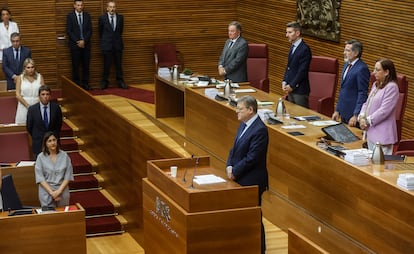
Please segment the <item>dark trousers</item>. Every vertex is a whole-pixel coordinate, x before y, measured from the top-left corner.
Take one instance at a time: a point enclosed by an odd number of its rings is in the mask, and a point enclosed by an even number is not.
[[[306,108],[309,108],[309,95],[307,94],[303,94],[289,93],[288,95],[288,99],[289,101]]]
[[[89,69],[91,52],[90,51],[90,46],[83,48],[76,47],[78,48],[71,48],[72,66],[72,79],[76,84],[81,85],[89,85],[89,81],[90,73]],[[82,69],[82,79],[80,78],[79,71],[80,65]]]
[[[112,50],[108,51],[103,51],[104,60],[103,81],[108,82],[109,82],[110,69],[112,62],[113,58],[115,60],[116,74],[116,78],[117,82],[123,82],[122,58],[122,50]]]

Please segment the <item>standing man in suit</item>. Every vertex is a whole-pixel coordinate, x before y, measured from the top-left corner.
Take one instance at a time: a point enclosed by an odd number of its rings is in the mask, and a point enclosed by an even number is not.
[[[124,81],[123,77],[122,62],[122,55],[124,46],[122,37],[124,20],[122,15],[116,13],[116,3],[113,1],[109,1],[107,4],[107,13],[106,13],[99,17],[98,25],[101,49],[104,57],[104,61],[103,78],[101,82],[101,89],[106,89],[109,84],[109,77],[111,64],[113,57],[115,60],[116,72],[116,78],[118,86],[124,89],[128,88]]]
[[[72,80],[77,84],[82,86],[86,90],[90,90],[89,81],[89,68],[91,52],[91,48],[90,41],[92,33],[92,24],[90,14],[84,11],[83,0],[74,0],[74,11],[70,12],[67,16],[67,33],[69,37],[69,47],[71,52],[72,66]],[[82,82],[79,73],[79,67],[82,66]]]
[[[23,69],[23,63],[26,58],[31,58],[31,51],[28,47],[21,46],[21,37],[19,33],[16,32],[11,34],[11,40],[12,46],[8,48],[3,51],[2,66],[3,71],[5,74],[7,82],[7,90],[14,90],[18,77],[22,73]]]
[[[288,100],[298,105],[309,108],[309,100],[310,88],[308,75],[310,63],[312,58],[311,50],[307,44],[303,40],[301,36],[302,29],[301,26],[298,22],[291,22],[286,25],[286,36],[291,44],[290,50],[288,54],[288,61],[283,80],[282,87],[283,91],[288,95]]]
[[[259,205],[261,205],[261,198],[262,194],[268,187],[268,174],[267,170],[266,159],[268,144],[268,132],[267,128],[258,115],[257,110],[258,106],[255,98],[251,96],[244,96],[238,100],[236,109],[238,120],[241,122],[235,138],[234,144],[230,151],[226,164],[228,177],[243,186],[258,185],[259,189],[258,197]],[[261,253],[264,254],[266,248],[264,227],[262,222],[261,227]]]
[[[41,152],[42,146],[42,141],[44,136],[46,132],[51,131],[54,133],[55,137],[59,140],[62,123],[62,113],[59,105],[51,101],[51,90],[47,85],[42,85],[39,89],[39,102],[29,107],[27,116],[26,129],[30,134],[32,138],[32,150],[35,158]]]
[[[341,84],[336,110],[333,114],[332,119],[336,121],[340,120],[344,123],[346,123],[350,126],[357,126],[359,114],[362,106],[367,99],[367,97],[370,74],[367,64],[361,59],[363,47],[360,41],[353,39],[345,42],[344,55],[344,61],[345,63],[342,71]]]
[[[225,42],[223,50],[219,59],[218,65],[218,69],[219,75],[224,77],[224,79],[229,79],[235,82],[247,82],[247,66],[248,48],[248,44],[246,40],[241,36],[242,28],[241,23],[234,21],[229,24],[228,29],[228,35],[229,39]]]

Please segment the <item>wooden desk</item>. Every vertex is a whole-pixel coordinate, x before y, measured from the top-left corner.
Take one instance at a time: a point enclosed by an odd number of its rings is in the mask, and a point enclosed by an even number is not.
[[[325,134],[320,129],[305,122],[298,122],[308,128],[296,130],[306,135],[293,137],[278,125],[268,125],[269,135],[268,166],[270,191],[264,193],[262,207],[264,216],[270,221],[284,230],[293,229],[324,249],[332,253],[370,253],[374,252],[393,253],[406,253],[414,250],[414,211],[412,207],[414,200],[414,192],[400,189],[396,184],[397,174],[410,171],[410,164],[404,165],[409,168],[393,165],[373,165],[358,167],[330,154],[316,146],[317,139]],[[223,103],[204,97],[204,91],[199,89],[187,89],[185,95],[185,124],[187,137],[218,156],[225,161],[239,123],[236,118],[235,109]],[[320,114],[286,102],[287,109],[291,116]],[[258,91],[252,95],[261,100],[278,100]],[[360,147],[361,141],[345,145],[349,148]]]
[[[3,176],[8,174],[12,174],[14,184],[17,191],[20,199],[23,205],[28,206],[40,206],[38,195],[38,186],[36,183],[34,166],[30,166],[18,167],[13,166],[11,167],[5,167],[1,168],[2,174]]]
[[[155,75],[155,100],[156,116],[157,118],[170,117],[184,116],[184,94],[185,86],[179,83],[178,81],[174,81],[170,78],[166,78]]]
[[[7,211],[0,214],[0,243],[0,248],[2,253],[58,253],[67,254],[80,253],[78,254],[86,253],[86,240],[85,217],[85,211],[81,206],[75,207],[76,210],[66,212],[62,211],[58,211],[50,213],[37,214],[13,216],[9,217]]]
[[[172,253],[204,254],[217,253],[227,253],[248,254],[260,252],[260,228],[261,214],[260,209],[257,205],[257,196],[258,190],[257,186],[242,187],[234,182],[217,183],[205,185],[194,184],[194,188],[189,188],[193,175],[214,174],[219,175],[221,171],[211,168],[208,157],[201,157],[196,172],[194,172],[195,159],[167,159],[148,162],[148,178],[143,179],[144,225],[144,233],[145,253],[151,254]],[[178,173],[176,178],[169,176],[169,168],[173,165],[178,166]],[[182,182],[183,176],[187,169],[187,182]]]

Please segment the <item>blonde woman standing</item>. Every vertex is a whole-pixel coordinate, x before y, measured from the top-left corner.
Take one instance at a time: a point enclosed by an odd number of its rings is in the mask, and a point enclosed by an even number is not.
[[[44,81],[42,75],[36,71],[36,67],[34,61],[30,58],[26,58],[23,64],[23,72],[17,80],[16,85],[16,97],[18,101],[15,120],[15,124],[26,124],[27,110],[30,106],[40,101],[38,95],[40,86],[44,84]]]

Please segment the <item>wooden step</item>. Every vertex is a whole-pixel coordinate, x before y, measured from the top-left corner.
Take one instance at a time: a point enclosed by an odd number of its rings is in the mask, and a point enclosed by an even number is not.
[[[99,164],[90,156],[86,153],[88,152],[82,151],[81,150],[80,154],[83,157],[91,164],[92,168],[97,168]]]
[[[65,118],[64,121],[73,131],[75,133],[79,132],[79,128],[74,124],[67,118]]]
[[[122,205],[108,192],[104,189],[103,188],[100,192],[111,202],[116,210]]]

